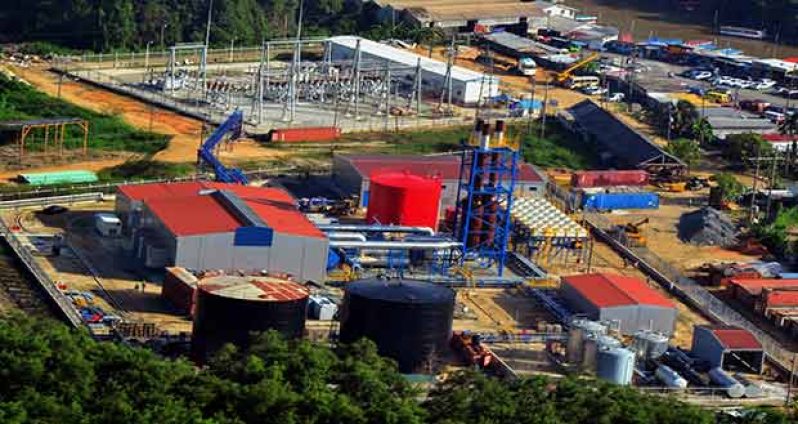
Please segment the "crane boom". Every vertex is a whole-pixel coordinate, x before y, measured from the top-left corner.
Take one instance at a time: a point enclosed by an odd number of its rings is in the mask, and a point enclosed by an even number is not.
[[[215,156],[214,151],[217,146],[225,137],[229,132],[231,141],[241,137],[243,129],[243,112],[237,109],[223,122],[218,126],[210,136],[206,139],[198,150],[198,168],[205,164],[210,165],[213,169],[216,181],[228,183],[248,184],[248,180],[241,170],[236,168],[228,168]]]
[[[557,83],[562,83],[570,77],[573,72],[599,58],[600,54],[593,51],[589,56],[581,59],[564,70],[555,75],[555,79]]]

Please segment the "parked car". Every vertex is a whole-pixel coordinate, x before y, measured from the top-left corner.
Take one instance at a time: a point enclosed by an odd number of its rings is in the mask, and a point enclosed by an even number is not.
[[[622,102],[625,98],[625,94],[623,93],[617,92],[615,93],[609,94],[606,99],[606,101],[611,102]]]
[[[767,90],[775,86],[776,82],[774,80],[766,79],[762,79],[758,81],[757,81],[753,88],[760,91]]]
[[[588,86],[586,87],[585,87],[581,90],[583,94],[594,96],[592,95],[601,95],[606,94],[608,90],[606,88],[602,88],[594,86]]]
[[[67,212],[69,208],[59,205],[51,205],[42,209],[41,213],[45,215],[55,215]]]

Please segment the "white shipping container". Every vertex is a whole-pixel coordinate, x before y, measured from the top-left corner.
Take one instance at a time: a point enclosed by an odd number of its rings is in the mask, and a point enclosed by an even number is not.
[[[116,215],[108,213],[97,213],[95,216],[95,227],[100,234],[106,237],[120,236],[122,229],[122,222]]]

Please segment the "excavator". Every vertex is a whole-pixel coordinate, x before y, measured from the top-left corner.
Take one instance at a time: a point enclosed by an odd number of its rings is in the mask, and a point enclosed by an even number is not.
[[[564,85],[574,72],[592,62],[600,57],[599,53],[594,52],[587,56],[577,61],[564,70],[554,75],[553,82],[559,85]]]
[[[613,232],[620,236],[622,235],[626,240],[627,245],[634,247],[645,247],[647,243],[645,236],[643,235],[642,228],[650,222],[648,217],[637,222],[633,222],[622,225],[619,225],[615,227]]]

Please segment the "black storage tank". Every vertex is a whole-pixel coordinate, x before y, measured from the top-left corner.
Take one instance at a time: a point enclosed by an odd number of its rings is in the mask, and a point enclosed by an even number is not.
[[[369,279],[351,283],[347,285],[342,307],[341,317],[340,340],[344,343],[352,343],[361,338],[368,338],[375,342],[381,355],[389,357],[397,361],[401,372],[406,373],[426,371],[430,361],[445,355],[451,335],[456,292],[449,288],[425,282],[412,280],[395,280]]]
[[[237,276],[218,276],[201,280],[197,287],[192,339],[192,351],[196,359],[201,361],[206,359],[226,343],[232,343],[243,347],[247,346],[253,332],[261,332],[271,329],[276,330],[288,338],[297,338],[303,336],[309,293],[307,288],[294,282],[280,278],[256,276],[243,277]]]

